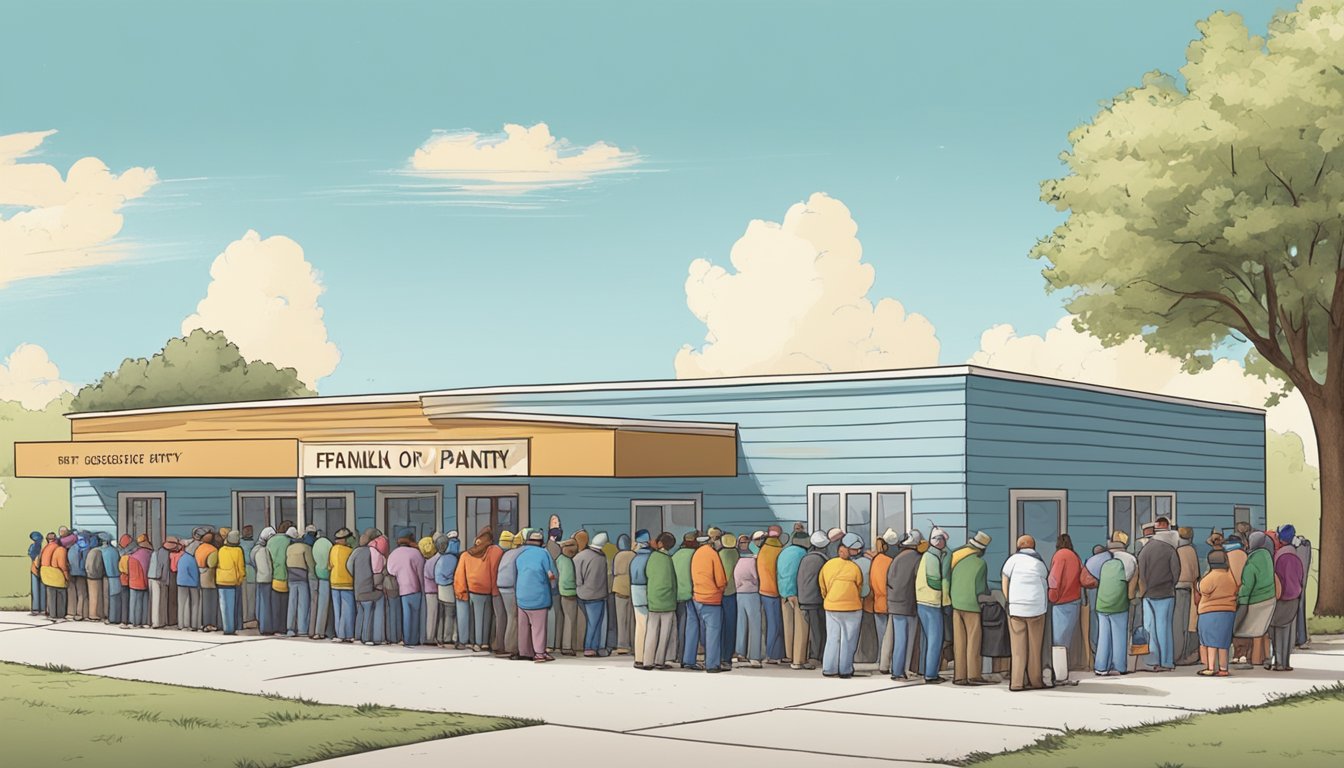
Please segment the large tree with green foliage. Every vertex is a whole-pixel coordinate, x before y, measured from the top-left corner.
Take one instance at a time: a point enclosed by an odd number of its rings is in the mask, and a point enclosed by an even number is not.
[[[1051,288],[1071,292],[1067,303],[1079,326],[1108,344],[1142,336],[1150,349],[1183,357],[1192,371],[1210,366],[1217,352],[1244,347],[1248,371],[1278,379],[1303,395],[1313,417],[1320,455],[1321,521],[1318,614],[1344,615],[1344,146],[1344,0],[1309,0],[1272,20],[1266,37],[1251,35],[1239,15],[1218,13],[1197,25],[1201,36],[1190,44],[1179,77],[1153,71],[1069,135],[1070,149],[1062,157],[1068,173],[1042,184],[1042,199],[1068,214],[1067,220],[1036,246],[1031,255],[1048,263],[1044,273]]]
[[[170,339],[163,350],[149,358],[125,359],[116,371],[107,373],[96,383],[83,387],[74,398],[72,411],[82,412],[196,404],[290,398],[315,394],[298,379],[294,368],[279,368],[268,362],[245,360],[237,347],[220,332],[209,332],[198,329],[186,336]]]

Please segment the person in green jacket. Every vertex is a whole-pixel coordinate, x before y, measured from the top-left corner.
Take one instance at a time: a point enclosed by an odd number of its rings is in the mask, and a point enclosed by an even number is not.
[[[966,546],[948,559],[958,561],[950,569],[949,588],[952,610],[954,669],[953,683],[957,685],[977,685],[988,683],[982,678],[983,664],[981,650],[981,599],[991,595],[987,579],[987,567],[983,555],[992,538],[983,532],[978,532],[968,541]]]
[[[272,622],[271,626],[282,629],[287,627],[289,594],[288,581],[288,571],[286,560],[288,547],[297,537],[297,531],[291,521],[284,521],[277,529],[277,533],[268,540],[266,547],[271,557],[272,569],[272,585],[273,593],[271,602]],[[284,635],[283,630],[279,635]]]
[[[1112,557],[1101,564],[1095,599],[1095,611],[1098,624],[1098,644],[1095,654],[1094,671],[1097,676],[1119,676],[1128,672],[1129,618],[1131,582],[1135,575],[1132,557],[1122,558],[1116,555],[1125,552],[1125,542],[1113,539],[1107,547]]]
[[[335,638],[334,625],[332,621],[332,600],[330,576],[330,553],[333,546],[332,540],[326,536],[325,531],[317,531],[318,536],[312,547],[315,566],[312,575],[317,583],[317,588],[313,590],[310,614],[313,618],[311,629],[311,639]]]
[[[652,551],[649,555],[645,570],[647,583],[648,615],[643,656],[643,670],[670,668],[668,661],[676,649],[673,638],[679,604],[678,579],[673,559],[668,553],[676,544],[675,536],[663,531],[652,543]]]
[[[689,630],[688,624],[695,621],[693,609],[688,610],[693,594],[690,566],[694,551],[698,545],[699,531],[690,531],[683,536],[681,549],[671,556],[676,576],[677,592],[676,622],[676,659],[683,659],[686,636]]]
[[[561,625],[561,636],[558,644],[562,655],[574,656],[576,647],[580,647],[582,634],[581,617],[577,594],[577,578],[573,558],[578,552],[578,545],[572,538],[560,542],[561,554],[556,558],[557,590],[560,599]]]
[[[1237,597],[1234,638],[1253,639],[1264,637],[1268,631],[1276,602],[1276,595],[1273,556],[1273,545],[1266,532],[1256,531],[1249,535],[1249,553],[1241,574],[1241,582]],[[1250,664],[1238,663],[1235,668],[1244,670],[1253,668]]]
[[[934,526],[929,537],[930,546],[922,557],[915,585],[916,606],[923,642],[923,652],[921,670],[925,683],[934,684],[943,682],[939,675],[945,634],[944,629],[944,606],[950,606],[950,564],[946,547],[948,535],[943,529]]]
[[[736,536],[723,531],[720,535],[722,547],[718,552],[727,578],[727,583],[724,589],[722,602],[723,614],[721,649],[725,649],[724,659],[731,664],[736,646],[737,626],[737,601],[735,583],[733,574],[740,556],[737,549]]]

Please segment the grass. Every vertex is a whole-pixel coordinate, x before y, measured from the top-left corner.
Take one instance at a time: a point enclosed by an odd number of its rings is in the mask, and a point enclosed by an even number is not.
[[[369,703],[350,708],[273,695],[251,695],[82,675],[58,664],[39,667],[0,663],[0,719],[7,733],[15,735],[5,746],[6,765],[56,765],[75,760],[105,768],[144,767],[146,744],[162,755],[191,755],[191,765],[207,768],[282,768],[396,746],[480,732],[537,725],[535,720],[405,710]],[[227,674],[227,669],[201,669],[202,675]]]
[[[1334,724],[1344,718],[1344,684],[1337,684],[1294,695],[1277,698],[1262,706],[1230,706],[1177,721],[1105,731],[1083,729],[1048,735],[1029,747],[1007,753],[976,753],[951,764],[981,768],[1062,768],[1082,765],[1092,768],[1225,768],[1239,763],[1229,761],[1229,756],[1241,755],[1257,766],[1298,765],[1307,766],[1344,764],[1344,740],[1339,739]]]
[[[1308,626],[1309,634],[1313,635],[1324,634],[1344,634],[1344,617],[1332,616],[1310,616],[1308,619]]]

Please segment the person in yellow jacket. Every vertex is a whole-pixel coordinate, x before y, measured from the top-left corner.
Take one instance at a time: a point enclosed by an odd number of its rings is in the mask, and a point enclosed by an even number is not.
[[[246,570],[244,553],[241,547],[241,533],[234,530],[228,532],[222,547],[207,556],[208,562],[213,563],[216,587],[219,594],[219,610],[224,635],[234,635],[241,624],[240,597],[241,589],[246,577]]]
[[[825,614],[827,631],[823,655],[823,676],[850,679],[853,674],[862,616],[863,573],[852,558],[862,555],[864,543],[861,537],[853,533],[847,533],[842,539],[835,558],[829,559],[822,568],[818,578]]]
[[[335,640],[347,643],[354,643],[355,613],[354,582],[353,575],[349,569],[349,562],[353,549],[348,545],[353,534],[348,528],[342,528],[334,534],[328,560],[334,619]]]
[[[946,550],[948,535],[943,529],[935,526],[929,535],[929,547],[922,555],[915,581],[916,607],[924,648],[921,670],[926,683],[939,683],[943,680],[939,675],[945,632],[945,608],[950,608],[950,558]]]

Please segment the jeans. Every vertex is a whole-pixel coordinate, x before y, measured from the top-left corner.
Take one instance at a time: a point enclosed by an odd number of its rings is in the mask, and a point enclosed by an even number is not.
[[[107,596],[107,621],[111,624],[120,624],[122,620],[121,603],[121,589],[114,593],[109,590]],[[45,611],[47,606],[45,596],[45,588],[43,604]],[[116,579],[106,579],[104,584],[109,584]]]
[[[1153,655],[1158,667],[1175,668],[1175,653],[1173,627],[1175,597],[1168,598],[1146,598],[1144,602],[1144,623],[1149,632]]]
[[[218,586],[221,621],[224,634],[231,635],[236,633],[238,626],[237,622],[238,616],[239,587],[233,586]]]
[[[307,575],[300,570],[291,568],[289,572],[289,595],[287,613],[287,635],[292,636],[305,636],[310,634],[310,593]]]
[[[358,639],[361,643],[374,643],[375,604],[379,601],[375,600],[357,601],[356,616]]]
[[[605,613],[606,599],[592,600],[586,600],[580,599],[579,602],[585,616],[587,624],[584,639],[584,653],[591,651],[596,652],[604,647],[605,642],[603,617]]]
[[[45,610],[46,605],[45,590],[39,576],[34,574],[30,574],[30,597],[31,611],[39,613]]]
[[[910,616],[900,615],[889,615],[891,625],[887,632],[891,635],[892,647],[892,652],[890,660],[890,671],[892,675],[902,676],[906,675],[909,667],[909,640],[913,623]]]
[[[693,620],[693,609],[687,609],[691,602],[678,600],[675,611],[676,621],[675,644],[676,642],[675,654],[677,659],[683,658],[685,652],[684,649],[687,632],[687,623]]]
[[[354,638],[355,614],[355,605],[353,589],[332,589],[332,598],[336,637],[346,641]]]
[[[698,651],[703,634],[700,617],[695,608],[696,602],[689,602],[683,627],[681,664],[685,667],[694,666],[697,662]]]
[[[717,670],[723,663],[722,651],[723,645],[723,621],[724,615],[723,606],[694,602],[697,622],[703,630],[705,651],[705,670]]]
[[[737,603],[736,595],[723,595],[721,606],[721,619],[722,627],[720,645],[722,655],[726,657],[731,662],[732,656],[736,647]]]
[[[1052,610],[1052,635],[1053,645],[1057,646],[1070,647],[1078,626],[1080,616],[1081,602],[1075,601],[1067,604],[1053,605]]]
[[[424,605],[423,593],[416,592],[411,594],[400,596],[402,636],[404,647],[412,647],[420,644],[424,626],[424,619],[422,613]]]
[[[760,595],[764,612],[765,634],[765,655],[767,659],[776,660],[782,660],[786,658],[783,640],[783,627],[782,604],[781,599],[777,596]]]
[[[737,607],[735,646],[737,655],[759,662],[762,658],[762,635],[761,628],[762,614],[759,594],[742,592],[735,595]]]
[[[148,590],[131,589],[131,617],[129,623],[133,626],[147,626],[149,621]]]
[[[272,586],[268,583],[257,583],[255,587],[257,628],[260,635],[273,635],[275,631],[273,625],[272,599],[273,591]]]
[[[330,581],[326,579],[318,579],[318,584],[315,617],[312,630],[312,635],[320,637],[331,637],[328,628],[331,623],[330,619],[332,611],[332,590]]]
[[[1101,673],[1113,671],[1123,673],[1127,671],[1128,643],[1128,611],[1113,614],[1097,613],[1095,616],[1098,627],[1098,644],[1095,655],[1094,671]]]
[[[398,642],[402,640],[401,609],[400,594],[390,596],[385,596],[382,602],[384,607],[385,639],[389,644]]]
[[[943,643],[943,613],[940,607],[918,604],[917,609],[925,645],[922,669],[923,676],[927,679],[938,677]]]
[[[487,594],[479,594],[471,593],[469,597],[471,617],[471,634],[472,644],[479,646],[486,646],[489,640],[487,619],[491,612],[491,596]]]
[[[471,605],[469,599],[456,599],[452,606],[455,613],[455,636],[456,644],[465,645],[471,641]]]
[[[862,611],[830,611],[825,612],[827,627],[827,637],[823,655],[823,674],[833,676],[837,674],[844,675],[853,675],[855,654],[857,648]]]

